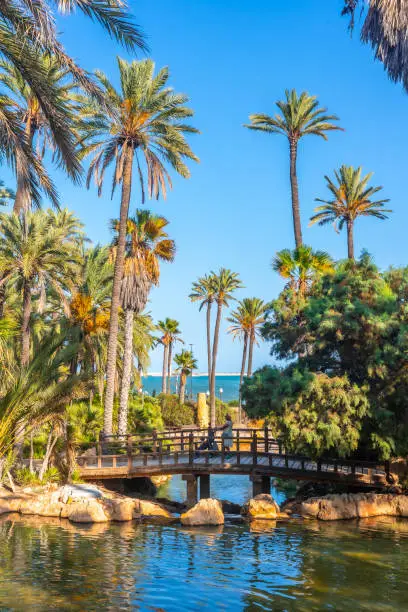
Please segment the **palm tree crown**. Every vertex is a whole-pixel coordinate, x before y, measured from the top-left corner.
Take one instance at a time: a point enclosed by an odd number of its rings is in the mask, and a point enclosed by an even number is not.
[[[193,111],[184,105],[189,101],[185,94],[176,94],[167,84],[169,73],[168,67],[163,68],[154,76],[155,64],[151,59],[129,62],[118,58],[121,90],[117,90],[102,72],[96,73],[105,94],[108,107],[108,114],[105,106],[101,107],[91,102],[84,114],[84,128],[88,142],[84,148],[83,155],[93,155],[88,174],[88,185],[93,175],[100,194],[105,171],[111,163],[115,162],[115,171],[113,188],[122,181],[124,158],[129,149],[135,153],[142,194],[142,203],[145,198],[145,186],[139,153],[144,160],[147,172],[147,189],[149,197],[159,198],[160,192],[166,196],[166,183],[171,186],[171,180],[164,164],[166,162],[183,177],[190,177],[190,172],[184,160],[189,159],[198,161],[187,142],[184,135],[188,133],[198,133],[196,129],[184,121],[193,115]]]
[[[318,275],[333,271],[333,262],[330,256],[325,251],[315,251],[309,246],[303,245],[294,250],[284,249],[277,253],[272,262],[272,268],[277,272],[285,279],[289,281],[287,287],[293,290],[296,295],[304,296],[314,278]]]
[[[370,216],[383,220],[387,218],[386,214],[393,211],[382,208],[390,199],[373,199],[375,194],[382,190],[382,186],[372,187],[368,185],[373,173],[363,176],[361,167],[356,168],[343,165],[335,174],[336,183],[326,175],[327,186],[333,197],[328,200],[317,198],[315,200],[323,204],[315,208],[315,214],[311,218],[310,224],[326,225],[333,222],[336,231],[340,231],[346,224],[348,235],[348,255],[350,259],[354,259],[354,249],[353,232],[355,220],[361,216]]]
[[[250,124],[245,126],[250,129],[269,133],[285,135],[288,139],[290,148],[290,173],[292,196],[292,211],[296,246],[300,246],[302,242],[302,235],[296,164],[297,160],[297,147],[299,139],[308,135],[315,135],[327,140],[327,132],[342,129],[333,122],[338,121],[338,116],[327,114],[327,109],[319,107],[319,103],[316,97],[304,92],[298,95],[295,89],[285,91],[285,100],[278,101],[276,104],[280,112],[272,116],[265,114],[250,114]]]
[[[239,302],[236,310],[232,312],[228,320],[231,324],[229,331],[234,338],[238,337],[243,339],[244,345],[241,371],[240,384],[242,383],[244,375],[247,351],[249,343],[248,371],[247,372],[248,376],[252,376],[252,370],[253,348],[257,340],[260,336],[260,329],[265,320],[265,314],[267,307],[263,300],[255,298],[245,298]]]
[[[180,377],[179,394],[179,398],[180,404],[184,404],[185,396],[185,391],[187,378],[192,372],[192,371],[197,369],[197,362],[194,357],[192,351],[184,350],[175,356],[174,360],[178,367],[176,371],[179,373]]]

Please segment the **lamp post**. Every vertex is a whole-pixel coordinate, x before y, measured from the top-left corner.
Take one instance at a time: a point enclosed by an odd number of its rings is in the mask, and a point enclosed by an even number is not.
[[[219,391],[220,397],[221,402],[222,400],[223,388],[220,388]]]
[[[191,369],[190,380],[190,398],[192,401],[193,397],[193,369]],[[193,357],[193,344],[190,344],[191,357]]]

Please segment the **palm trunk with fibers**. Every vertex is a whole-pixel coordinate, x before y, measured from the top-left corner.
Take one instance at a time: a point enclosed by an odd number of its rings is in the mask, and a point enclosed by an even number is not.
[[[118,422],[118,433],[123,436],[127,434],[128,403],[131,378],[133,354],[133,326],[134,314],[132,310],[128,309],[125,312],[124,346],[123,367],[120,394],[120,400]]]
[[[222,303],[219,301],[217,309],[217,314],[214,333],[212,356],[212,364],[210,384],[210,421],[211,427],[216,427],[216,393],[215,389],[216,377],[216,362],[218,349],[219,335],[220,325],[221,321],[222,307]]]
[[[21,366],[25,367],[29,364],[30,338],[30,328],[31,306],[31,289],[28,281],[25,281],[23,288],[23,309],[22,313],[21,336]]]
[[[167,392],[167,373],[168,351],[168,345],[164,343],[163,353],[163,357],[162,378],[162,393],[166,394]]]
[[[249,339],[249,343],[248,364],[247,375],[248,377],[252,376],[252,371],[253,353],[253,349],[255,341],[255,337],[251,332]]]
[[[247,356],[248,340],[248,335],[246,332],[244,335],[244,339],[243,352],[241,369],[240,378],[240,383],[239,388],[241,393],[241,389],[245,373],[246,360]]]
[[[210,301],[207,305],[206,321],[207,333],[207,349],[208,369],[209,385],[211,388],[211,306],[211,302]]]
[[[180,377],[180,378],[179,401],[181,405],[183,405],[185,401],[185,394],[186,384],[187,378],[185,373],[181,372]]]
[[[354,260],[354,230],[353,221],[349,220],[348,222],[347,220],[347,233],[348,253],[348,257],[350,260]]]
[[[18,215],[23,211],[26,212],[31,209],[31,196],[27,187],[27,183],[25,175],[21,168],[21,161],[17,158],[16,164],[17,186],[13,208],[13,212]],[[24,129],[28,144],[32,150],[32,146],[34,134],[32,127],[32,123],[29,118]]]
[[[170,342],[168,348],[168,357],[167,370],[168,384],[167,382],[168,393],[171,393],[171,378],[172,360],[173,344],[174,343]]]
[[[115,261],[110,315],[106,373],[106,388],[104,406],[104,434],[108,436],[112,434],[115,381],[118,337],[120,296],[121,284],[124,268],[127,222],[131,191],[132,177],[133,149],[129,146],[125,153],[123,172],[122,194],[120,211],[119,232]]]
[[[297,174],[297,148],[298,142],[296,138],[289,138],[290,150],[290,177],[292,201],[292,209],[294,229],[296,247],[301,246],[303,242],[302,237],[300,214],[299,196]]]
[[[46,450],[43,461],[41,467],[39,471],[39,479],[42,480],[44,475],[48,468],[50,459],[53,451],[58,439],[57,433],[53,439],[54,428],[52,428],[49,435],[47,442]]]

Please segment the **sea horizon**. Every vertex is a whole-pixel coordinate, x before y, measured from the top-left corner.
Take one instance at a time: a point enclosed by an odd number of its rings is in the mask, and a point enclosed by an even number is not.
[[[240,373],[223,373],[221,372],[216,374],[215,379],[216,393],[217,397],[227,402],[233,400],[239,399],[239,391]],[[205,393],[209,392],[209,378],[207,373],[196,373],[188,377],[186,388],[186,396],[191,399],[195,397],[197,393]],[[150,394],[154,393],[157,394],[161,392],[161,385],[162,373],[150,373],[141,378],[141,387]],[[177,393],[178,389],[178,375],[172,372],[171,381],[171,393]]]

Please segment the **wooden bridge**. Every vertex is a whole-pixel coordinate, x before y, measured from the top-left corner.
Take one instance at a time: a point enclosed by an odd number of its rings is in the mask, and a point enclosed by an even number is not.
[[[260,429],[234,429],[232,449],[226,448],[220,430],[213,430],[217,450],[199,450],[209,438],[210,429],[173,430],[145,435],[113,436],[102,438],[96,448],[81,448],[77,457],[81,477],[87,481],[97,481],[117,479],[129,479],[159,475],[181,474],[187,482],[187,499],[192,503],[197,499],[198,485],[200,498],[210,497],[210,474],[248,475],[253,483],[253,495],[270,492],[270,477],[321,482],[339,482],[361,487],[380,488],[387,484],[389,469],[388,465],[360,460],[326,459],[315,460],[309,457],[287,453],[281,442],[272,438],[268,428]]]

